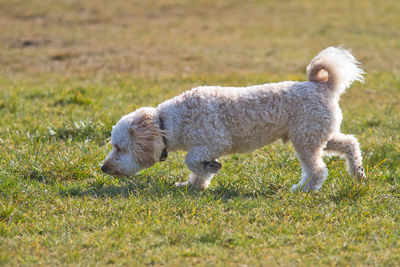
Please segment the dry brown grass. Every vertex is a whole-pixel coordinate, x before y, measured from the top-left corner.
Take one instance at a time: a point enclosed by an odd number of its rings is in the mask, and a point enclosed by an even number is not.
[[[160,1],[90,0],[86,1],[0,0],[0,41],[2,73],[28,75],[40,73],[82,74],[99,73],[127,73],[135,75],[155,75],[197,73],[304,73],[304,67],[318,51],[328,46],[342,44],[355,50],[357,56],[372,72],[381,71],[400,72],[400,41],[400,6],[397,0],[381,1],[239,1]]]

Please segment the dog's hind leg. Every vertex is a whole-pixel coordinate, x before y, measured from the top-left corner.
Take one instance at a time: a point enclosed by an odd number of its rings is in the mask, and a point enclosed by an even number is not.
[[[195,189],[200,190],[206,189],[209,185],[214,174],[218,172],[222,165],[216,161],[218,153],[214,151],[210,151],[207,147],[197,147],[188,151],[188,153],[186,156],[185,162],[187,166],[192,172],[189,177],[189,180],[185,182],[176,184],[177,186],[181,186],[192,185]]]
[[[365,179],[365,174],[362,165],[362,159],[361,152],[359,146],[358,140],[354,136],[350,135],[346,135],[341,133],[337,133],[327,143],[325,150],[330,151],[338,152],[343,154],[346,156],[348,169],[349,173],[356,178],[361,179]]]
[[[328,171],[324,162],[323,163],[322,154],[323,154],[322,147],[311,149],[308,147],[301,146],[297,146],[294,144],[297,152],[298,158],[301,163],[302,167],[302,180],[297,184],[292,187],[292,192],[299,191],[306,191],[304,192],[313,191],[317,191],[320,189],[328,174]]]

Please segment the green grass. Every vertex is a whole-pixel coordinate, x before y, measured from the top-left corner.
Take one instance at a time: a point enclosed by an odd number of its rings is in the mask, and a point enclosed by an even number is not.
[[[399,4],[395,1],[330,1],[246,2],[240,1],[163,1],[156,4],[119,1],[0,1],[0,50],[1,75],[0,81],[0,265],[188,265],[388,265],[400,265],[400,81]],[[200,192],[175,187],[174,182],[186,180],[189,173],[183,164],[184,152],[171,153],[167,160],[128,179],[118,179],[101,174],[99,166],[110,149],[109,140],[111,128],[122,115],[142,106],[153,106],[192,87],[203,84],[246,85],[285,80],[305,80],[305,66],[316,53],[327,46],[340,44],[353,49],[356,55],[364,64],[368,72],[366,85],[354,85],[340,100],[344,115],[342,131],[356,135],[360,142],[368,179],[361,183],[355,181],[347,174],[343,160],[337,157],[325,159],[331,173],[319,193],[290,193],[290,187],[300,179],[300,168],[293,147],[279,142],[248,154],[237,154],[222,159],[223,168],[206,191]]]

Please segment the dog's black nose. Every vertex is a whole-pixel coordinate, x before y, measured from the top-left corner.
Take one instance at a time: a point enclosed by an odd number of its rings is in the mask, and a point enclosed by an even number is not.
[[[102,165],[101,170],[104,172],[106,172],[108,168],[107,167],[106,165]]]

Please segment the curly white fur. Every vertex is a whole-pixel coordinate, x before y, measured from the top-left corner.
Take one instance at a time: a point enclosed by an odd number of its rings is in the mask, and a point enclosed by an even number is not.
[[[112,175],[131,175],[156,163],[164,148],[163,135],[166,139],[168,151],[183,150],[187,151],[185,163],[192,172],[188,181],[179,185],[192,184],[198,189],[207,188],[216,170],[211,163],[224,155],[247,152],[264,146],[278,139],[292,142],[302,165],[302,180],[291,190],[316,191],[320,188],[328,173],[322,157],[325,150],[343,153],[347,158],[349,172],[358,178],[365,178],[358,141],[354,136],[339,133],[342,114],[338,104],[339,96],[355,81],[363,81],[363,72],[358,62],[349,51],[339,48],[329,47],[318,54],[307,67],[309,82],[300,82],[290,81],[246,87],[229,87],[209,86],[197,87],[162,103],[156,108],[142,108],[123,117],[113,128],[111,142],[114,148],[104,162],[102,170]],[[160,118],[163,122],[165,129],[160,129]]]

